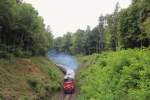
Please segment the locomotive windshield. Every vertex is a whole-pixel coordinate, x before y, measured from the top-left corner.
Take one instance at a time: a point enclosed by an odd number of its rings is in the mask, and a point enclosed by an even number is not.
[[[64,82],[73,81],[73,79],[71,78],[68,78],[64,79]]]

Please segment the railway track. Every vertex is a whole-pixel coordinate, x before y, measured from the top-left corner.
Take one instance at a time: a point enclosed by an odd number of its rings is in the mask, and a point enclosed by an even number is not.
[[[59,98],[59,100],[74,100],[74,95],[76,94],[64,94],[64,93],[63,89],[60,93]],[[65,69],[67,68],[63,65],[59,64],[54,64],[59,68],[60,68],[61,71],[65,74],[67,74],[68,70],[69,69]],[[73,79],[74,77],[74,72],[71,71],[71,76],[73,72]]]
[[[64,94],[63,100],[72,100],[72,95],[74,94]]]

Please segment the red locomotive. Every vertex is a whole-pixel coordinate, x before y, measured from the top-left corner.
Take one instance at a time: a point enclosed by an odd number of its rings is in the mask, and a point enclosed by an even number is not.
[[[74,93],[75,89],[75,79],[74,81],[75,77],[75,74],[73,70],[69,69],[67,69],[66,72],[66,74],[64,78],[64,93],[66,94],[70,94]]]
[[[70,94],[74,93],[75,89],[75,82],[73,78],[68,78],[70,77],[64,79],[64,93],[66,94]]]

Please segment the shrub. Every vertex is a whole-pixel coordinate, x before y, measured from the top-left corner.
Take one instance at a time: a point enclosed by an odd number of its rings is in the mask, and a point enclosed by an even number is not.
[[[97,57],[90,56],[92,57],[90,58],[97,58],[85,69],[81,70],[79,76],[78,76],[80,91],[79,99],[82,100],[132,100],[149,100],[150,88],[150,51],[148,50],[141,50],[133,49],[135,50],[128,49],[130,50],[124,50],[116,52],[105,52],[101,54],[99,54],[93,55]],[[89,62],[91,62],[91,59],[89,59]],[[82,58],[85,59],[86,57]]]
[[[32,78],[34,77],[30,78],[27,80],[27,81],[29,85],[30,85],[33,90],[39,93],[41,90],[41,88],[40,88],[42,84],[38,78]]]

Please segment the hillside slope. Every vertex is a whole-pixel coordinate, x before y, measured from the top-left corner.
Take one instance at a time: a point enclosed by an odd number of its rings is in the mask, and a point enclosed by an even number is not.
[[[134,50],[128,49],[130,50],[124,50],[116,52],[105,52],[101,54],[95,54],[93,55],[80,58],[81,64],[81,70],[78,75],[79,86],[80,90],[79,100],[149,100],[150,96],[150,51],[148,50]]]
[[[45,100],[49,100],[51,96],[53,94],[61,89],[61,84],[63,75],[61,71],[47,58],[45,57],[31,57],[33,58],[26,59],[20,58],[16,58],[9,60],[4,59],[0,59],[0,100],[2,99],[3,100],[31,100],[36,99]]]

